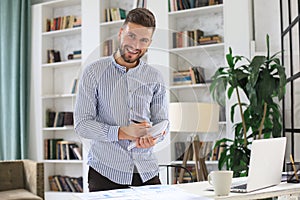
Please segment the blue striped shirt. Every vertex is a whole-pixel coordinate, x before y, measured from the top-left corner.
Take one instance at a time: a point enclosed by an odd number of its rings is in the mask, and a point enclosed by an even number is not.
[[[153,147],[145,149],[141,148],[134,148],[128,152],[127,148],[131,141],[127,140],[118,140],[118,130],[120,126],[125,126],[129,125],[131,120],[144,121],[152,122],[154,124],[164,120],[168,120],[168,105],[166,97],[166,88],[161,73],[157,70],[144,62],[140,60],[139,66],[129,69],[126,73],[126,68],[116,63],[113,56],[102,58],[86,67],[82,75],[79,85],[79,89],[76,101],[74,114],[75,122],[75,130],[78,135],[89,140],[91,144],[88,155],[88,165],[115,183],[130,185],[132,181],[134,165],[140,174],[142,181],[144,182],[158,175],[158,163],[153,151]]]

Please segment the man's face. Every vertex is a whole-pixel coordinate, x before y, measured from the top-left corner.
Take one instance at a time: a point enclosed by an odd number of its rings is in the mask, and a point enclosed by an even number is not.
[[[153,30],[152,28],[144,27],[144,26],[133,23],[128,23],[125,27],[121,28],[120,32],[119,33],[119,40],[120,44],[119,48],[120,50],[121,56],[125,62],[130,63],[134,63],[137,61],[146,53],[147,49],[151,43]]]

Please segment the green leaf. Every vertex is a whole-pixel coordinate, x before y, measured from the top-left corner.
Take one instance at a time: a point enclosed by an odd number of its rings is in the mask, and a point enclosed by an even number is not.
[[[233,93],[234,89],[234,87],[229,87],[228,91],[227,92],[228,99],[230,99]]]

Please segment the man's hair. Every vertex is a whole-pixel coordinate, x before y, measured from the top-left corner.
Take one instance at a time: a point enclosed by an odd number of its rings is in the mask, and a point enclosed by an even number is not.
[[[124,25],[128,24],[129,22],[138,24],[143,26],[152,28],[154,32],[156,26],[156,22],[154,14],[149,10],[145,8],[135,8],[128,13],[124,23]]]

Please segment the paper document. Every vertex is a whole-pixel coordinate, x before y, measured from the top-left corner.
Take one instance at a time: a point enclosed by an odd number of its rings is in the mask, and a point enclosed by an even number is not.
[[[156,138],[160,137],[163,131],[165,131],[168,125],[168,121],[167,120],[163,120],[165,121],[160,122],[153,126],[149,128],[148,129],[148,134],[152,135],[152,137]],[[135,146],[136,148],[136,142],[134,141],[128,146],[128,150],[130,150],[134,148]]]
[[[208,200],[209,198],[204,197],[186,192],[184,190],[177,187],[173,185],[150,185],[147,186],[132,187],[128,189],[111,190],[105,191],[86,193],[78,193],[73,195],[73,199],[86,200],[98,200],[103,199],[124,200],[163,200],[167,199],[178,200]]]

